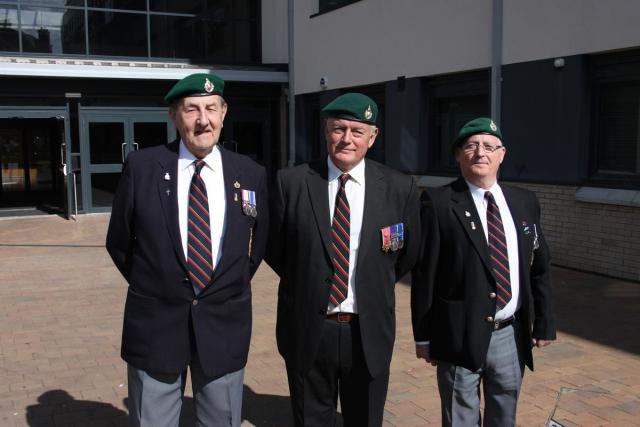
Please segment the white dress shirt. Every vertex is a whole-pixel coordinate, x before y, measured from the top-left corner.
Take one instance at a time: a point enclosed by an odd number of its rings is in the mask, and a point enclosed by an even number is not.
[[[340,312],[357,313],[357,303],[355,286],[356,274],[356,268],[363,214],[365,190],[365,161],[363,160],[349,172],[350,177],[345,186],[345,191],[349,205],[350,217],[350,241],[348,293],[346,298],[342,303],[335,307],[330,304],[328,306],[328,313]],[[329,200],[330,224],[332,223],[334,214],[336,197],[340,186],[339,178],[343,173],[340,169],[336,167],[330,158],[327,158],[328,168],[328,196]]]
[[[212,251],[212,259],[214,263],[214,269],[220,259],[225,227],[226,201],[222,163],[220,152],[216,144],[211,152],[203,160],[207,163],[203,167],[200,174],[206,186],[209,209]],[[188,236],[188,219],[189,191],[195,168],[194,161],[198,159],[189,151],[181,139],[179,147],[178,170],[178,196],[179,224],[183,250],[187,260],[188,258],[187,240]]]
[[[510,279],[512,297],[505,307],[497,311],[494,318],[496,322],[509,318],[514,315],[520,304],[519,297],[519,263],[517,231],[503,192],[497,182],[489,189],[484,189],[476,186],[467,181],[474,202],[481,221],[486,240],[488,241],[487,218],[487,202],[485,198],[485,192],[490,191],[494,198],[499,209],[507,241],[507,249],[509,261]]]

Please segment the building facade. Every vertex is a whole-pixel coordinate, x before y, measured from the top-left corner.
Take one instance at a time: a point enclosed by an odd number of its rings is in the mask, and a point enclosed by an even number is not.
[[[396,3],[383,0],[0,0],[0,216],[34,208],[67,214],[108,211],[126,153],[136,149],[169,141],[176,137],[161,98],[177,80],[192,72],[213,71],[229,82],[224,92],[231,105],[221,139],[224,146],[252,156],[273,172],[284,165],[326,157],[319,109],[342,92],[356,90],[370,95],[380,106],[380,135],[368,155],[399,170],[417,176],[422,186],[442,185],[455,177],[457,169],[447,146],[463,123],[480,115],[492,115],[501,126],[508,152],[501,172],[503,180],[535,190],[543,205],[544,224],[556,264],[628,279],[640,280],[640,147],[640,29],[635,18],[640,15],[640,3],[623,0],[578,0],[529,2],[522,0],[404,0]],[[295,96],[289,99],[289,81]],[[288,23],[294,25],[289,38]]]
[[[460,127],[473,117],[492,115],[500,123],[508,153],[501,170],[501,180],[533,189],[541,199],[544,225],[555,264],[640,281],[640,164],[640,29],[634,21],[640,14],[640,4],[623,0],[515,1],[490,0],[420,1],[389,2],[384,0],[316,1],[296,3],[294,27],[294,56],[296,107],[296,157],[298,162],[326,156],[318,108],[341,93],[355,90],[369,95],[381,106],[381,134],[369,156],[404,172],[418,176],[422,186],[434,186],[449,182],[458,170],[447,146]]]
[[[10,214],[37,209],[69,214],[109,211],[124,159],[129,151],[174,140],[176,132],[168,118],[163,96],[176,81],[193,72],[215,72],[228,82],[225,93],[230,105],[221,140],[226,147],[249,155],[272,170],[281,165],[282,147],[286,147],[286,102],[287,72],[286,29],[276,34],[272,30],[286,24],[286,5],[264,8],[261,2],[253,0],[0,0],[0,167],[1,171],[0,212]]]

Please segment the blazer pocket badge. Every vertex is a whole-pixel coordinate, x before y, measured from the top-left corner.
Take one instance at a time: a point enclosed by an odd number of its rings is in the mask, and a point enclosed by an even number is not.
[[[381,229],[382,243],[382,251],[387,252],[391,251],[394,252],[398,250],[403,248],[404,244],[404,227],[403,223],[398,223],[383,228]]]
[[[255,218],[257,215],[257,209],[255,191],[247,190],[242,188],[242,208],[244,215],[250,216]]]

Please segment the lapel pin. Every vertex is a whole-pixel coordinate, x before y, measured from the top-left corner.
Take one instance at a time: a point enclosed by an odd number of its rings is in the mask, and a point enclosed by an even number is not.
[[[164,180],[167,181],[168,181],[172,178],[170,178],[170,175],[167,171],[164,176]]]
[[[234,201],[237,202],[238,200],[238,194],[236,193],[234,193]]]
[[[470,222],[471,228],[472,230],[476,230],[476,227],[474,222],[472,221]]]
[[[237,181],[235,181],[233,185],[234,185],[234,188],[239,189],[240,187],[240,183]]]
[[[470,217],[471,215],[469,211],[465,211],[465,215],[466,217]]]
[[[170,189],[166,189],[166,195],[169,196],[170,194]]]

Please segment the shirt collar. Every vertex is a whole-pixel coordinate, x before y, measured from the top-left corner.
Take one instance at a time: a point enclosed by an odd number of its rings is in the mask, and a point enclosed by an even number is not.
[[[360,184],[364,183],[365,175],[365,162],[363,158],[355,167],[351,169],[348,173],[351,179]],[[327,156],[328,174],[328,181],[330,182],[339,178],[343,173],[333,162],[329,156]]]
[[[502,191],[497,181],[488,189],[481,188],[469,182],[469,181],[465,180],[473,197],[480,200],[484,200],[485,194],[488,190],[494,195],[494,199],[498,195],[502,195]]]
[[[186,147],[183,141],[180,140],[179,148],[178,169],[183,170],[188,168],[192,165],[194,161],[198,160]],[[221,157],[219,148],[216,143],[211,151],[204,159],[206,166],[215,171],[220,170],[218,165],[221,165]]]

